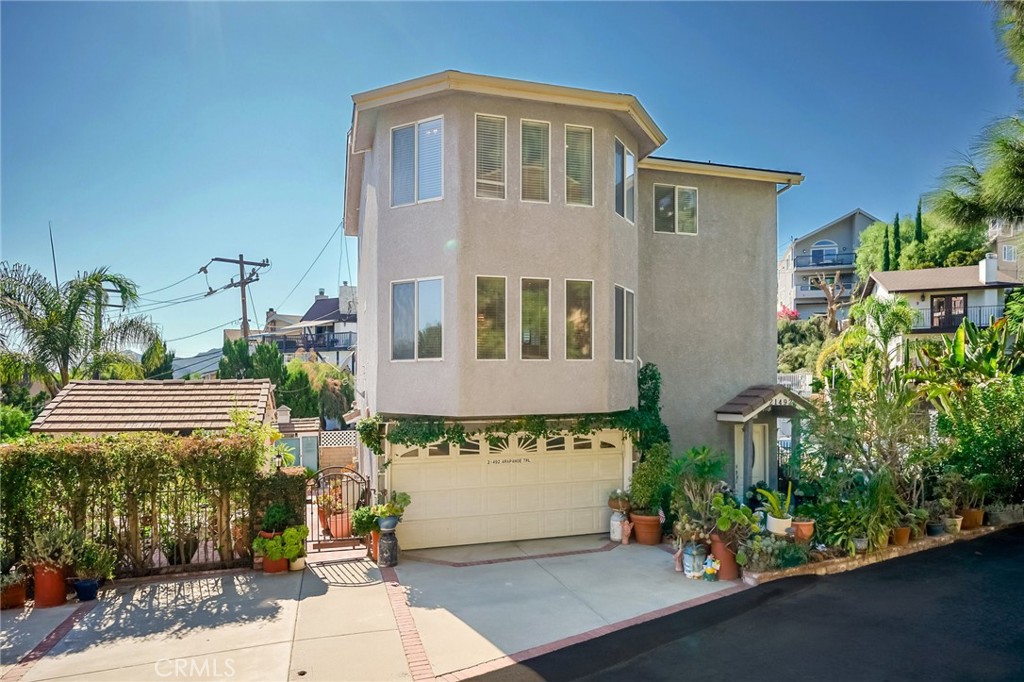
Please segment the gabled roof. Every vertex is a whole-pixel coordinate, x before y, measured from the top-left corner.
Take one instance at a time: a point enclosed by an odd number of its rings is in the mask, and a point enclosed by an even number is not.
[[[317,299],[299,321],[304,322],[314,321],[326,323],[340,321],[341,315],[339,307],[339,297]]]
[[[801,409],[806,409],[812,406],[809,401],[781,384],[774,385],[755,385],[749,387],[715,410],[718,421],[735,422],[747,422],[759,413],[774,404],[782,404],[791,405]]]
[[[871,294],[877,282],[891,293],[975,289],[1004,288],[1022,286],[1021,280],[1002,271],[997,271],[997,276],[994,282],[984,283],[979,280],[979,265],[912,270],[872,272],[865,292]]]
[[[33,433],[112,433],[134,431],[190,432],[199,429],[215,431],[226,429],[231,423],[230,414],[237,409],[252,413],[261,423],[268,423],[274,408],[270,379],[214,380],[72,381],[46,406],[30,427]]]
[[[880,222],[880,220],[862,209],[858,208],[830,222],[803,235],[794,238],[792,242],[802,241],[818,234],[858,214],[862,215],[869,219],[871,223]]]

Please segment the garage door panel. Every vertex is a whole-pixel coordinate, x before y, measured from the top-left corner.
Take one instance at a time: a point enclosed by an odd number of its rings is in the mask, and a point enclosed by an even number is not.
[[[595,461],[595,478],[614,480],[618,482],[619,487],[621,487],[622,475],[622,455],[615,455],[613,456],[602,456]]]
[[[512,513],[516,511],[515,498],[515,490],[509,486],[505,488],[492,488],[485,491],[483,507],[486,514],[498,514],[503,515]]]
[[[455,486],[459,488],[478,487],[484,484],[484,463],[476,461],[465,462],[460,460],[455,467],[455,471],[456,479]]]
[[[428,462],[419,467],[424,472],[423,477],[423,484],[424,488],[432,490],[450,488],[455,469],[454,464],[433,462]]]
[[[570,471],[570,480],[577,481],[584,480],[589,481],[595,479],[595,463],[591,457],[587,456],[579,456],[571,462]]]
[[[457,495],[448,492],[444,493],[452,500],[455,507],[455,513],[459,516],[473,515],[477,516],[486,512],[484,500],[485,497],[483,489],[469,489],[467,490],[460,490]]]
[[[497,486],[508,485],[513,482],[513,473],[511,469],[512,465],[486,465],[484,480],[485,486]]]
[[[542,462],[542,477],[544,482],[558,482],[570,480],[569,473],[569,462],[566,458],[562,457],[557,459],[548,459]]]

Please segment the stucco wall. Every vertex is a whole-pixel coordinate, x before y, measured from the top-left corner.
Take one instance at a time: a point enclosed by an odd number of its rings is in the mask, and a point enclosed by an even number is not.
[[[640,177],[640,292],[637,300],[639,328],[638,354],[644,362],[655,362],[663,374],[663,417],[670,429],[675,451],[704,444],[733,452],[733,425],[718,423],[713,410],[752,384],[775,384],[776,362],[776,187],[769,183],[662,172],[642,171]],[[699,232],[697,236],[653,233],[652,198],[654,182],[698,187]]]

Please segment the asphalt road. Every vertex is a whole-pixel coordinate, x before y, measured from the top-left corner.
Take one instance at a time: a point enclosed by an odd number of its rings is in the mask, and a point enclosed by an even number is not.
[[[828,682],[901,680],[1024,681],[1024,525],[966,542],[957,543],[838,575],[797,577],[772,583],[555,652],[476,678],[488,682],[519,682],[585,680],[596,682],[737,680],[824,681]]]

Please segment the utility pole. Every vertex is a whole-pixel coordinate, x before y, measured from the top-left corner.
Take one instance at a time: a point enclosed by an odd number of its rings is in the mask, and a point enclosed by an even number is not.
[[[254,261],[246,261],[243,254],[239,254],[238,259],[223,258],[219,257],[211,259],[211,262],[220,262],[238,265],[240,278],[238,283],[233,282],[225,288],[236,286],[240,287],[242,314],[241,318],[242,332],[242,338],[248,341],[249,335],[249,328],[247,310],[246,286],[259,280],[258,268],[268,267],[270,262],[266,259],[258,262]],[[246,275],[245,266],[252,266],[250,273]],[[205,272],[205,267],[200,270]]]

